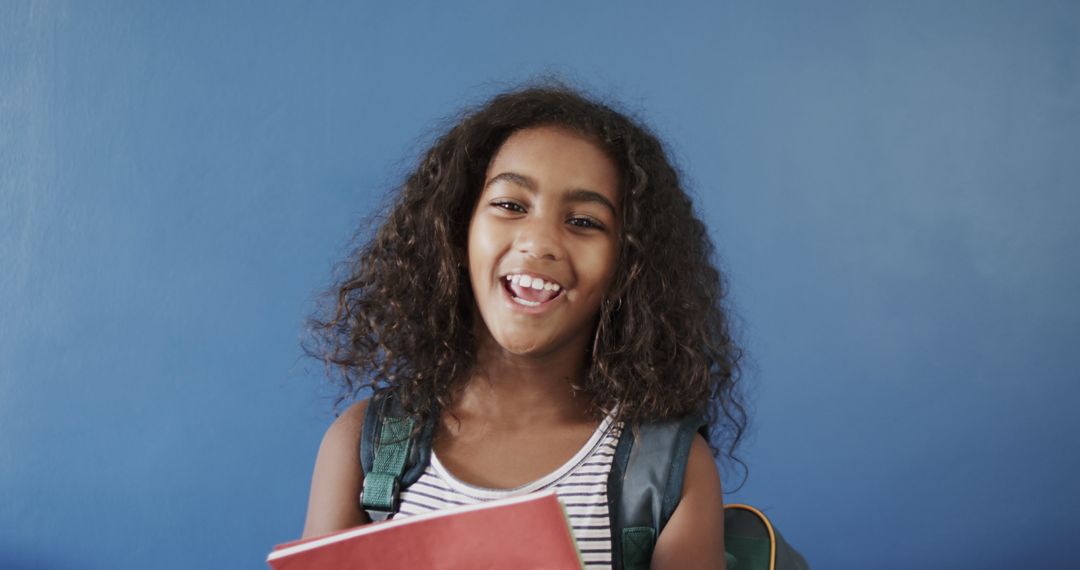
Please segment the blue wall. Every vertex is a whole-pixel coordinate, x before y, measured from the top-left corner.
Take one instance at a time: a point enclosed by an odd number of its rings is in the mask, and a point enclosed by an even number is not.
[[[911,568],[1012,568],[1062,565],[1080,527],[1080,414],[1080,302],[1080,224],[1080,5],[1074,2],[716,3],[556,2],[509,8],[505,2],[266,3],[6,1],[0,12],[0,568],[261,568],[269,546],[300,534],[314,452],[332,414],[320,367],[299,357],[302,323],[358,221],[406,171],[442,116],[538,72],[554,72],[620,99],[656,127],[672,147],[719,246],[752,360],[746,377],[755,387],[755,430],[743,453],[751,467],[749,482],[732,497],[764,507],[818,568]]]

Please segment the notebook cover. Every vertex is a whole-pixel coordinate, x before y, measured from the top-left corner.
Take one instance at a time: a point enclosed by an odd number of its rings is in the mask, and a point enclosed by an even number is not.
[[[470,569],[486,568],[539,569],[582,569],[582,563],[564,510],[554,491],[539,493],[465,506],[357,527],[325,536],[277,545],[266,561],[273,570],[359,569],[412,570],[423,568]]]

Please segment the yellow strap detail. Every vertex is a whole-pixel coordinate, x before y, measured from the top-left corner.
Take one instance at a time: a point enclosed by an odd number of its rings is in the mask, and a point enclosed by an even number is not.
[[[759,510],[749,505],[743,504],[732,504],[723,506],[724,508],[741,509],[751,512],[761,520],[768,530],[770,541],[770,561],[769,566],[770,570],[775,570],[776,558],[776,536],[772,525],[768,518]]]

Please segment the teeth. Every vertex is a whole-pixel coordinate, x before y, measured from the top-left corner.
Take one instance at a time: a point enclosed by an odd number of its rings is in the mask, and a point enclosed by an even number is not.
[[[514,274],[505,276],[505,279],[516,285],[524,287],[529,287],[538,290],[545,290],[558,291],[562,288],[559,284],[551,282],[545,282],[543,279],[523,274]]]

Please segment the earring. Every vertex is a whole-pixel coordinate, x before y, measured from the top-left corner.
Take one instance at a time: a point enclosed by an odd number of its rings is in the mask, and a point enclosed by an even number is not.
[[[593,358],[595,358],[599,347],[599,336],[600,330],[603,325],[602,321],[601,323],[598,323],[596,329],[594,333],[594,340],[592,344],[592,349],[591,354]]]
[[[622,304],[622,300],[620,296],[616,301],[614,308],[612,308],[612,303],[610,299],[605,299],[604,302],[605,305],[609,310],[612,313],[618,312],[621,308]]]

